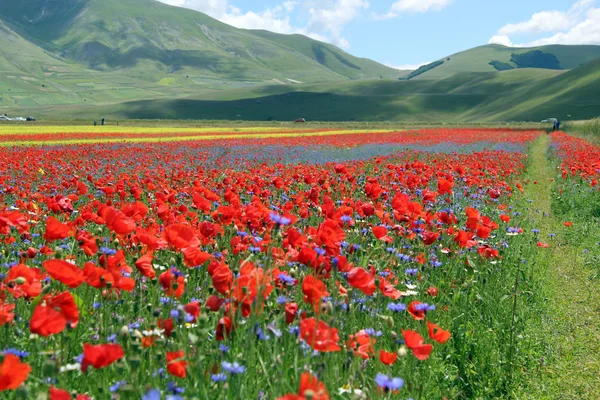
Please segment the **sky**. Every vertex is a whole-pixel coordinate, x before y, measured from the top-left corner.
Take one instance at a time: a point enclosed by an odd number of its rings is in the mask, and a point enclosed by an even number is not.
[[[600,0],[158,0],[164,3],[201,11],[221,21],[239,28],[262,29],[285,34],[300,33],[325,42],[331,43],[356,56],[368,58],[399,69],[411,69],[466,49],[491,43],[522,47],[550,44],[600,44]]]

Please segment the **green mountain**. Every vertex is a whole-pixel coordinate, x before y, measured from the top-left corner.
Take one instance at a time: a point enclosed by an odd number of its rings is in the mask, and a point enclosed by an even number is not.
[[[83,118],[93,119],[103,115],[111,119],[133,118],[138,119],[207,119],[220,120],[289,121],[302,116],[310,121],[395,121],[434,122],[525,121],[538,121],[555,116],[561,120],[594,118],[600,115],[600,59],[569,71],[542,69],[516,69],[500,72],[468,72],[455,74],[445,79],[433,80],[368,80],[287,86],[279,85],[243,88],[217,92],[209,92],[189,98],[145,100],[101,106],[54,107],[38,108],[39,114],[66,117],[75,114]]]
[[[489,72],[525,68],[533,68],[563,70],[572,69],[589,62],[600,58],[600,46],[592,45],[551,45],[532,48],[515,48],[492,44],[478,47],[448,56],[421,68],[411,74],[410,79],[443,79],[460,72]]]
[[[259,83],[273,81],[286,83],[313,82],[400,76],[400,72],[371,61],[358,59],[331,45],[324,44],[299,35],[287,36],[237,29],[195,11],[166,5],[152,0],[20,0],[0,2],[0,18],[22,37],[66,61],[93,71],[118,72],[144,82],[159,82],[166,77],[168,86],[186,86],[217,81],[233,81]],[[311,54],[304,49],[314,49]]]

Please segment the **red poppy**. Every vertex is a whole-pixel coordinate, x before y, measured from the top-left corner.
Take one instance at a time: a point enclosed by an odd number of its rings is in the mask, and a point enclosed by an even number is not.
[[[99,214],[104,220],[107,227],[111,230],[120,235],[126,235],[130,233],[135,230],[136,226],[135,220],[128,217],[122,211],[118,210],[113,207],[104,207],[99,210]]]
[[[85,280],[85,276],[84,271],[69,262],[59,259],[45,260],[42,264],[47,273],[54,279],[61,282],[70,288],[78,288]]]
[[[320,382],[317,377],[308,372],[304,372],[301,377],[300,386],[298,394],[290,394],[277,398],[277,400],[329,400],[330,398],[325,386],[324,383]]]
[[[100,267],[95,266],[93,263],[89,262],[84,265],[83,271],[85,276],[85,282],[89,285],[97,289],[108,287],[113,287],[115,279],[111,273],[105,269]]]
[[[403,335],[406,345],[413,353],[416,358],[420,360],[426,360],[429,356],[433,348],[432,344],[424,344],[424,338],[416,332],[411,330],[403,330]]]
[[[379,277],[380,282],[379,287],[380,290],[384,296],[391,298],[395,300],[399,299],[402,295],[401,291],[397,289],[394,285],[384,278],[383,277]]]
[[[63,292],[53,296],[49,295],[45,296],[35,308],[30,320],[30,331],[41,336],[48,336],[62,332],[66,328],[67,324],[73,328],[79,323],[79,312],[73,297],[70,292]]]
[[[163,233],[164,240],[165,238],[169,244],[179,250],[192,246],[199,246],[200,244],[199,240],[194,230],[191,226],[183,224],[174,224],[166,227]]]
[[[205,307],[209,309],[209,310],[213,312],[217,312],[225,301],[225,299],[218,298],[220,297],[216,295],[210,295],[205,304]]]
[[[173,375],[180,378],[185,378],[186,376],[187,361],[184,360],[186,354],[182,351],[175,352],[166,352],[167,368],[168,372]]]
[[[356,268],[351,269],[347,277],[349,285],[358,289],[362,292],[368,296],[372,296],[376,289],[375,279],[374,276],[362,268],[354,267]]]
[[[3,301],[0,297],[0,326],[1,326],[7,323],[12,323],[14,319],[15,315],[13,311],[14,311],[15,306],[16,305],[12,304],[3,303]]]
[[[229,317],[222,317],[218,322],[216,332],[216,340],[221,341],[223,341],[227,336],[228,338],[233,330],[233,322],[231,318]]]
[[[136,268],[142,275],[147,277],[150,279],[155,279],[156,274],[152,265],[153,257],[153,251],[150,251],[138,259],[135,263]]]
[[[389,366],[390,365],[394,365],[397,360],[398,356],[396,352],[389,352],[382,350],[380,350],[379,354],[379,358],[382,363]]]
[[[195,322],[198,317],[199,317],[201,313],[201,310],[200,303],[196,301],[195,302],[191,302],[185,305],[184,308],[185,312],[189,315],[193,317],[193,320],[190,322]]]
[[[302,285],[302,291],[304,295],[304,302],[312,304],[315,312],[318,312],[322,298],[329,295],[323,282],[317,278],[311,275],[307,275],[304,279]]]
[[[173,318],[169,318],[164,320],[162,318],[158,318],[157,323],[157,327],[160,329],[164,330],[165,337],[166,336],[170,338],[174,329],[174,323],[172,319]]]
[[[418,305],[423,304],[420,302],[415,300],[410,303],[407,309],[407,310],[412,317],[416,320],[423,320],[425,315],[425,311],[417,308]]]
[[[208,271],[212,278],[212,284],[216,291],[224,295],[227,295],[231,289],[233,281],[233,274],[229,267],[224,263],[213,260],[209,266]]]
[[[541,242],[542,241],[538,241],[536,245],[537,247],[544,248],[548,248],[549,246],[549,244]]]
[[[72,228],[68,224],[64,224],[60,222],[53,216],[49,216],[46,221],[46,229],[44,235],[43,234],[44,239],[50,242],[57,240],[61,240],[69,237],[72,233]]]
[[[285,305],[285,309],[286,323],[289,324],[293,323],[295,319],[298,310],[298,306],[297,303],[293,302],[291,303],[286,303]]]
[[[34,268],[30,268],[23,264],[19,264],[9,269],[7,276],[4,281],[7,284],[8,290],[14,298],[19,298],[23,297],[28,298],[34,298],[41,294],[42,290],[41,280],[42,276],[39,270]]]
[[[300,322],[300,338],[304,340],[312,349],[324,352],[333,352],[340,351],[338,330],[329,326],[323,321],[318,321],[314,318],[306,318]]]
[[[429,231],[423,233],[423,241],[425,245],[430,245],[434,243],[439,238],[440,234],[435,232],[431,232]]]
[[[65,390],[59,389],[58,389],[53,386],[51,386],[49,392],[49,400],[71,400],[72,398],[71,393]]]
[[[84,343],[83,359],[81,365],[81,371],[86,372],[90,365],[97,369],[104,368],[119,360],[124,357],[125,354],[123,348],[117,344],[107,344],[93,345],[86,343]]]
[[[179,272],[173,269],[169,269],[161,274],[159,278],[159,282],[168,296],[173,296],[177,298],[181,297],[185,290],[185,279],[183,275]]]
[[[443,178],[438,178],[438,185],[437,190],[438,194],[452,194],[452,188],[454,184],[448,180]]]
[[[564,225],[565,227],[569,227],[573,226],[573,222],[567,222],[569,221],[565,222],[564,221]]]
[[[0,391],[11,390],[17,389],[27,378],[32,368],[28,364],[20,362],[19,357],[8,353],[4,358],[3,362],[0,365]]]
[[[335,221],[330,219],[328,219],[319,226],[317,233],[317,240],[318,244],[326,246],[325,247],[328,255],[332,255],[334,256],[339,255],[340,244],[344,241],[346,237],[345,233]]]
[[[357,333],[349,336],[349,338],[345,343],[348,348],[353,351],[354,355],[360,356],[365,359],[369,359],[374,353],[374,346],[376,342],[375,338],[370,336],[365,330],[362,330]]]
[[[441,344],[445,343],[451,336],[451,333],[441,328],[437,325],[427,321],[429,337],[437,342]]]

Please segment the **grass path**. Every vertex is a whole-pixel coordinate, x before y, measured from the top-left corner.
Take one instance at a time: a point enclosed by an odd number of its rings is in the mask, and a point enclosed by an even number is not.
[[[542,274],[539,312],[530,328],[530,336],[536,338],[543,351],[539,358],[539,367],[525,372],[528,381],[518,398],[526,399],[600,399],[600,281],[591,278],[592,271],[585,266],[586,255],[585,250],[599,240],[600,225],[597,220],[591,222],[592,226],[576,223],[571,229],[564,226],[565,216],[560,217],[553,213],[552,205],[554,181],[550,179],[556,176],[556,171],[548,155],[550,137],[544,134],[533,146],[530,152],[529,178],[537,183],[526,193],[529,200],[533,200],[528,212],[528,218],[540,232],[540,239],[551,243],[548,248],[538,250],[538,265]],[[549,239],[549,233],[557,234],[554,239]],[[580,210],[573,210],[574,215]]]

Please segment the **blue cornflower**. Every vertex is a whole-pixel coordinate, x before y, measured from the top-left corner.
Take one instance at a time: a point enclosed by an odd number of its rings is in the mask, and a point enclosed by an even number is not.
[[[278,279],[282,282],[287,284],[292,285],[296,282],[295,279],[290,276],[282,273],[278,275]]]
[[[227,380],[227,376],[223,373],[217,373],[219,374],[215,374],[211,375],[211,379],[215,382],[223,382]]]
[[[403,387],[404,383],[402,378],[393,377],[389,377],[384,374],[378,373],[376,376],[375,381],[379,387],[385,390],[397,390]]]
[[[22,358],[26,357],[31,353],[24,351],[12,348],[8,348],[3,351],[2,352],[3,355],[7,355],[9,354]]]
[[[269,216],[272,221],[279,225],[286,226],[290,224],[291,223],[291,219],[272,212]]]
[[[119,388],[127,383],[126,381],[118,381],[113,384],[114,385],[109,386],[109,391],[113,393],[119,390]]]
[[[230,363],[226,361],[223,361],[222,364],[223,370],[224,370],[232,374],[240,374],[244,373],[245,369],[245,366],[241,365],[240,364],[236,362]]]
[[[394,312],[401,312],[406,310],[406,305],[402,303],[390,303],[387,305],[387,309]]]
[[[314,251],[319,255],[324,256],[326,253],[327,252],[323,249],[319,248],[315,248]]]
[[[219,344],[219,350],[224,353],[227,353],[229,350],[229,346],[223,344]]]
[[[277,298],[277,304],[281,305],[287,303],[289,300],[289,298],[285,296],[281,295]]]
[[[410,268],[405,270],[405,273],[410,276],[416,276],[418,274],[418,270],[417,268],[413,268],[413,269]]]
[[[175,394],[180,394],[185,392],[185,388],[181,388],[177,386],[176,386],[175,382],[171,381],[167,383],[167,391],[172,393]]]
[[[142,400],[159,400],[161,399],[161,395],[159,390],[157,389],[151,389],[142,396]]]

